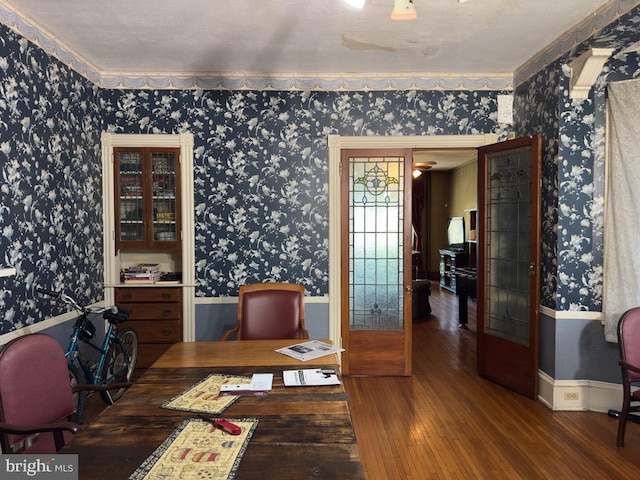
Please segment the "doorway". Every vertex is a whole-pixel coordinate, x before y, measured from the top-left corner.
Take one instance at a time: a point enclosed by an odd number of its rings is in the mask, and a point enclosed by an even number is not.
[[[412,194],[413,219],[417,237],[417,246],[414,250],[415,278],[430,280],[437,283],[440,279],[440,250],[449,248],[448,227],[450,218],[463,219],[460,227],[464,227],[461,240],[468,257],[468,262],[458,266],[475,268],[475,227],[471,213],[477,209],[477,199],[478,151],[476,147],[466,149],[417,149],[413,151],[414,171]]]
[[[329,243],[329,338],[335,345],[342,345],[341,330],[342,295],[341,268],[341,213],[340,176],[341,151],[345,149],[367,149],[371,148],[380,149],[408,148],[415,149],[472,149],[497,142],[497,134],[481,134],[479,135],[411,136],[379,137],[345,137],[337,135],[329,135],[328,139],[329,151]]]
[[[344,149],[342,153],[342,184],[341,197],[348,200],[342,202],[342,306],[342,319],[343,373],[347,375],[411,376],[412,358],[411,327],[411,187],[412,149]]]

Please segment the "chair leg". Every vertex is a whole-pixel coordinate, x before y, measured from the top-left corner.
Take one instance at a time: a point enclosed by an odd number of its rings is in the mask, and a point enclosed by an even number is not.
[[[625,401],[623,407],[620,413],[618,421],[617,444],[618,447],[624,447],[624,441],[626,425],[629,413],[629,402]]]

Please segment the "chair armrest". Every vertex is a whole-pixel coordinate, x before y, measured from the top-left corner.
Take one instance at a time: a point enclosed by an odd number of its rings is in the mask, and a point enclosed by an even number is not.
[[[237,334],[237,333],[239,329],[239,325],[236,325],[235,327],[229,330],[225,331],[221,337],[220,336],[220,341],[227,341],[232,335]]]
[[[11,434],[31,434],[49,432],[58,432],[64,430],[70,431],[75,434],[82,428],[77,424],[72,422],[57,422],[59,423],[25,426],[21,426],[5,423],[0,423],[0,431]]]
[[[619,361],[619,365],[624,368],[631,371],[638,373],[640,373],[640,367],[633,365],[623,361]]]

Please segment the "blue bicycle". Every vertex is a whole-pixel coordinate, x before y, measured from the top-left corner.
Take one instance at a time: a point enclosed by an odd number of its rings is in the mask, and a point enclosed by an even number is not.
[[[138,349],[138,336],[134,329],[129,327],[120,328],[120,324],[128,320],[129,312],[115,306],[102,308],[92,308],[80,306],[74,299],[65,294],[36,287],[38,293],[49,296],[71,307],[78,312],[78,317],[74,325],[66,353],[71,384],[75,386],[84,384],[101,385],[114,385],[113,389],[100,390],[101,399],[108,404],[112,404],[121,397],[127,388],[125,384],[131,380],[136,364]],[[97,329],[89,317],[99,315],[109,323],[101,345],[93,340]],[[82,423],[88,396],[86,391],[75,392],[78,423]],[[81,343],[100,354],[96,362],[88,358],[91,356],[82,352],[80,348]]]

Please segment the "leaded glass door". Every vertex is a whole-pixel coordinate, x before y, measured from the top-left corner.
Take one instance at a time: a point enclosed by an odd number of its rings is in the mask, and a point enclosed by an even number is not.
[[[346,351],[343,357],[343,371],[350,375],[411,375],[411,247],[410,243],[411,223],[411,150],[398,150],[343,150],[342,155],[342,286],[347,285],[342,291],[342,343]]]
[[[481,148],[479,154],[479,186],[478,299],[477,318],[478,326],[477,367],[480,375],[531,398],[537,398],[538,358],[538,310],[540,290],[539,276],[540,246],[541,136],[517,139]]]

